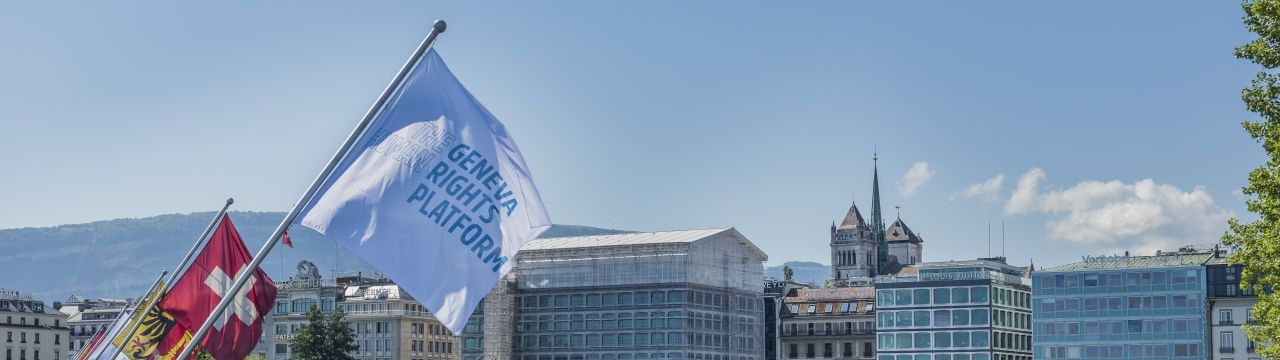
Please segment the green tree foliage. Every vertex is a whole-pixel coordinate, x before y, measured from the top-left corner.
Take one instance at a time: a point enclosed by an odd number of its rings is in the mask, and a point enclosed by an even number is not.
[[[292,349],[292,359],[299,360],[354,360],[350,353],[357,349],[354,330],[348,327],[348,323],[344,321],[345,315],[340,308],[326,315],[321,313],[316,306],[312,306],[307,313],[308,323],[301,326],[297,334],[290,342]]]
[[[793,270],[788,266],[784,265],[783,269],[784,279],[786,281],[792,281],[793,277]]]
[[[1259,37],[1235,49],[1235,57],[1250,61],[1264,67],[1241,93],[1247,109],[1262,118],[1256,121],[1245,121],[1242,126],[1250,136],[1261,145],[1269,160],[1249,173],[1249,183],[1241,190],[1251,198],[1245,201],[1248,210],[1260,218],[1247,224],[1233,218],[1229,222],[1229,229],[1222,239],[1223,243],[1235,250],[1229,259],[1231,263],[1244,265],[1241,287],[1259,294],[1259,301],[1253,308],[1253,317],[1258,323],[1244,326],[1247,336],[1259,344],[1258,353],[1269,358],[1280,358],[1280,297],[1262,290],[1279,288],[1280,282],[1280,77],[1275,73],[1280,64],[1280,0],[1243,0],[1244,25]]]

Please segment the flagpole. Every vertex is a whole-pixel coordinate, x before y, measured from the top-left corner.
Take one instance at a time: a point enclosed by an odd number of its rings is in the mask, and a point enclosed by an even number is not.
[[[127,342],[131,339],[141,323],[142,317],[138,317],[138,321],[134,322],[131,326],[129,335],[124,338],[122,345],[116,347],[114,352],[108,359],[114,360],[121,354],[123,347],[127,345]],[[150,294],[156,291],[158,287],[162,286],[164,277],[168,274],[168,270],[162,270],[160,274],[151,287],[147,290],[146,294]],[[135,316],[141,307],[143,301],[141,300],[135,305],[133,313]],[[148,313],[154,305],[155,301],[152,301],[146,308]],[[102,339],[108,343],[112,343],[113,339],[106,339]],[[124,321],[128,322],[128,316],[126,316]],[[146,295],[144,295],[143,299],[145,299]]]
[[[214,217],[189,251],[180,262],[168,279],[166,283],[160,283],[166,272],[162,272],[161,277],[148,293],[155,291],[157,286],[164,286],[163,290],[156,292],[155,296],[140,314],[139,321],[132,323],[124,338],[125,343],[117,347],[116,352],[108,359],[115,359],[123,350],[128,344],[127,342],[134,337],[141,326],[142,319],[153,310],[158,301],[159,297],[163,296],[172,286],[176,277],[182,273],[182,270],[197,251],[208,239],[213,230],[221,221],[229,208],[234,202],[234,198],[228,198],[223,207]]]
[[[310,203],[319,189],[330,176],[340,162],[352,148],[356,142],[392,95],[431,46],[439,34],[445,31],[446,23],[442,20],[435,20],[431,30],[369,109],[341,146],[275,230],[253,259],[246,269],[237,276],[235,282],[223,293],[228,295],[223,297],[190,341],[179,354],[186,358],[196,346],[201,343],[216,319],[220,317],[222,313],[240,291],[287,229],[294,221],[306,205]]]
[[[228,209],[234,202],[234,198],[228,198],[225,203],[223,208],[217,213],[200,236],[177,266],[165,284],[165,292],[171,289],[177,277],[183,273],[183,269],[194,255],[208,239],[216,226],[221,222]]]

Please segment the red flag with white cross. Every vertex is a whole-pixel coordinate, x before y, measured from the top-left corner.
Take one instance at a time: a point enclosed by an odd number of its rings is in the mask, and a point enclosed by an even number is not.
[[[252,258],[227,214],[223,219],[205,247],[158,305],[180,325],[189,329],[198,329],[207,320],[223,296],[234,296],[233,301],[213,323],[213,327],[201,344],[201,349],[219,359],[240,359],[250,354],[254,346],[258,343],[263,330],[262,318],[271,311],[275,301],[277,287],[261,268],[252,269],[253,275],[238,293],[226,294],[236,277],[248,269]]]

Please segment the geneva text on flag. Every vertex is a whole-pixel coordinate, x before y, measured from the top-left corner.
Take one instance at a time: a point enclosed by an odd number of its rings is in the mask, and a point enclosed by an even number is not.
[[[322,233],[378,267],[418,300],[456,334],[481,299],[511,267],[514,255],[521,246],[547,229],[551,223],[523,158],[506,128],[453,77],[434,49],[417,64],[304,211],[300,223]]]

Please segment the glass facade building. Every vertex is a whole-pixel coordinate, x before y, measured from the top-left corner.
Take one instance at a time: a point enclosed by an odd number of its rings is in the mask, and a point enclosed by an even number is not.
[[[1007,265],[1002,257],[967,261],[934,262],[906,268],[894,276],[880,276],[876,278],[876,359],[881,360],[982,360],[1031,359],[1031,283],[1024,268]]]
[[[1213,255],[1186,250],[1172,253],[1159,253],[1155,256],[1085,256],[1082,262],[1046,269],[1035,273],[1033,299],[1035,309],[1034,330],[1034,355],[1036,359],[1205,359],[1206,319],[1206,289],[1203,263]]]
[[[512,314],[511,359],[538,360],[694,359],[717,360],[761,360],[764,352],[763,262],[768,258],[736,230],[730,229],[698,230],[542,239],[525,244],[516,258]],[[489,323],[496,315],[485,309],[484,322]],[[485,330],[486,343],[492,334]]]

